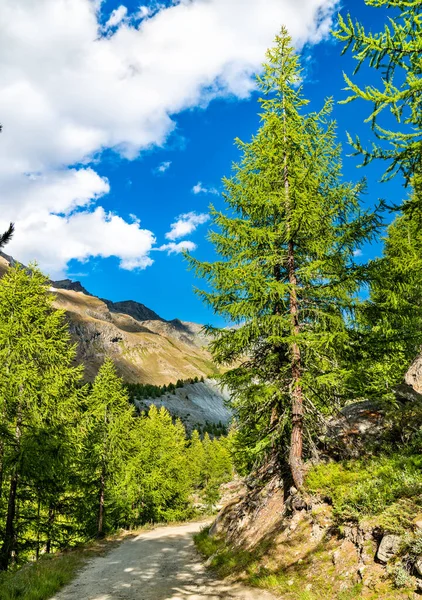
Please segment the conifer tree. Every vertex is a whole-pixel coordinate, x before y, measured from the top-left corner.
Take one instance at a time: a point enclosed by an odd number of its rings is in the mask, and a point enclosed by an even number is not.
[[[97,496],[97,536],[101,537],[104,533],[104,513],[108,493],[124,474],[125,462],[129,459],[131,446],[131,433],[134,423],[133,408],[130,404],[128,394],[121,380],[118,376],[112,360],[107,358],[100,368],[87,401],[88,416],[87,423],[88,431],[84,458]]]
[[[402,211],[388,228],[384,243],[383,256],[372,263],[373,274],[369,299],[362,305],[360,322],[362,330],[368,332],[365,337],[366,343],[361,344],[358,352],[355,357],[360,369],[367,376],[357,377],[353,381],[360,386],[360,394],[366,397],[375,396],[378,400],[381,396],[394,401],[397,386],[401,384],[411,361],[419,354],[422,346],[422,222],[407,207],[421,201],[415,199],[422,192],[416,184],[412,193],[404,204]]]
[[[62,438],[68,420],[75,412],[75,386],[81,378],[81,369],[73,366],[75,350],[71,343],[63,312],[52,309],[52,297],[47,288],[48,281],[36,267],[27,272],[19,266],[10,268],[0,282],[0,422],[2,443],[0,460],[3,480],[8,488],[8,496],[3,541],[0,551],[0,570],[8,569],[12,556],[16,556],[18,545],[16,526],[16,507],[21,479],[32,481],[39,476],[40,466],[33,460],[34,440],[41,437],[50,438],[51,443],[55,440],[56,452],[64,442]],[[42,451],[38,459],[42,461],[44,456]]]
[[[221,378],[233,391],[233,404],[240,422],[240,430],[255,456],[265,453],[283,460],[286,435],[290,431],[289,465],[295,486],[300,487],[303,481],[303,440],[305,411],[325,393],[332,396],[341,384],[346,367],[339,365],[338,353],[348,340],[348,331],[353,328],[358,289],[366,279],[366,269],[354,261],[354,251],[372,236],[378,224],[378,216],[360,211],[359,196],[365,184],[341,183],[340,149],[335,140],[335,124],[327,119],[333,103],[329,99],[319,113],[303,113],[307,101],[302,95],[300,66],[287,32],[284,28],[269,52],[262,76],[258,77],[262,125],[250,143],[237,141],[242,157],[231,178],[224,180],[227,209],[224,213],[211,208],[216,228],[209,237],[221,259],[213,263],[201,262],[189,256],[190,266],[210,284],[211,291],[200,291],[200,295],[215,311],[238,326],[220,330],[208,328],[215,335],[210,347],[217,362],[231,364],[242,361]]]
[[[344,43],[343,54],[351,47],[357,62],[356,73],[363,64],[381,72],[380,86],[372,84],[362,88],[345,75],[347,88],[352,94],[343,102],[347,103],[360,98],[372,104],[373,109],[367,120],[372,126],[378,138],[388,144],[373,145],[372,149],[365,149],[358,138],[354,141],[349,138],[357,153],[361,154],[366,165],[374,159],[380,159],[388,162],[384,180],[389,178],[400,172],[404,175],[406,182],[410,183],[415,172],[421,175],[422,153],[422,3],[418,0],[364,0],[368,6],[391,9],[391,18],[382,31],[374,33],[366,31],[362,24],[353,21],[349,14],[345,20],[339,15],[338,29],[333,33],[337,39]],[[393,114],[402,128],[398,131],[392,131],[379,125],[379,119],[386,110]]]
[[[174,424],[171,416],[163,406],[159,410],[155,405],[151,405],[147,415],[143,415],[137,420],[134,431],[135,447],[131,464],[131,498],[134,509],[138,513],[135,517],[135,521],[142,522],[155,522],[182,519],[189,516],[191,509],[189,501],[189,496],[193,489],[193,477],[188,460],[187,444],[184,426],[179,419]]]
[[[190,475],[195,488],[199,488],[203,482],[203,478],[202,478],[205,459],[205,455],[203,443],[201,442],[200,435],[196,429],[192,433],[190,443],[187,451],[190,470]]]

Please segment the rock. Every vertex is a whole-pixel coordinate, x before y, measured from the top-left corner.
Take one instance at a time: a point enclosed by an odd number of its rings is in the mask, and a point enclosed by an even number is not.
[[[328,421],[325,439],[328,449],[333,453],[340,456],[359,456],[361,453],[362,446],[381,442],[385,434],[385,407],[381,402],[367,401],[363,401],[350,404],[343,408],[337,416],[332,418]]]
[[[387,534],[382,539],[379,547],[377,553],[377,559],[381,562],[385,564],[393,557],[398,553],[400,547],[401,541],[401,537],[397,535]]]
[[[422,514],[418,514],[413,520],[412,524],[413,528],[415,531],[419,531],[422,530]]]
[[[406,383],[403,383],[398,385],[395,389],[395,393],[398,400],[404,404],[406,403],[421,402],[422,400],[422,394],[418,392],[410,385]]]
[[[419,394],[422,394],[422,353],[413,361],[405,376],[405,383],[412,388],[416,392]]]
[[[416,572],[419,577],[422,577],[422,557],[419,557],[415,563],[414,567]]]

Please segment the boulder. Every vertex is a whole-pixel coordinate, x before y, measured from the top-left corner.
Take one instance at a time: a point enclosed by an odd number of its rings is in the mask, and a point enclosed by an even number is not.
[[[401,537],[397,535],[392,534],[388,534],[383,536],[377,552],[377,559],[381,562],[385,564],[398,553],[401,543]]]
[[[405,383],[413,389],[417,394],[422,394],[422,352],[413,362],[407,372],[405,376]]]
[[[381,442],[386,433],[385,422],[385,405],[379,402],[371,401],[362,401],[347,405],[341,410],[337,416],[330,419],[327,424],[325,440],[327,447],[331,454],[342,456],[358,456],[362,453],[362,448]]]
[[[420,513],[413,521],[412,526],[413,524],[413,529],[418,532],[422,530],[422,516]]]
[[[418,577],[422,577],[422,557],[419,557],[415,563],[414,567]]]

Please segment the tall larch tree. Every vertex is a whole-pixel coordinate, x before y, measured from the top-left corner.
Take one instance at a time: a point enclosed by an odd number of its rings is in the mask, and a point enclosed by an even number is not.
[[[257,78],[261,95],[261,127],[250,143],[236,141],[243,158],[233,168],[233,177],[224,180],[226,211],[211,209],[215,228],[210,234],[210,239],[220,257],[215,263],[201,262],[188,255],[190,266],[209,283],[210,289],[197,292],[212,308],[232,325],[225,329],[208,328],[214,336],[210,346],[217,363],[232,365],[222,379],[231,388],[233,406],[237,414],[239,435],[248,449],[250,461],[276,459],[280,465],[284,460],[285,448],[289,446],[288,461],[294,483],[299,489],[303,482],[303,452],[304,420],[311,407],[321,403],[321,397],[332,398],[341,387],[347,367],[338,359],[353,327],[359,287],[366,281],[366,268],[355,261],[354,252],[373,235],[378,225],[378,216],[361,210],[359,200],[364,184],[341,183],[340,149],[335,140],[335,123],[328,120],[333,101],[328,100],[320,112],[304,113],[307,102],[302,93],[299,61],[287,31],[283,28],[273,48],[268,53],[262,76]]]
[[[85,465],[88,469],[94,492],[97,496],[96,534],[99,538],[104,534],[105,516],[105,509],[107,502],[107,495],[123,475],[126,461],[129,459],[131,447],[131,433],[134,423],[134,411],[123,383],[117,374],[113,361],[108,357],[100,368],[93,385],[92,390],[87,399],[87,434],[85,444],[85,450],[83,454]]]

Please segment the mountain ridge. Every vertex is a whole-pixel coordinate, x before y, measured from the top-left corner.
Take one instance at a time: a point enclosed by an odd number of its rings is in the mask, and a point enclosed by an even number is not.
[[[148,383],[156,385],[163,385],[182,379],[210,377],[218,373],[207,347],[208,341],[199,324],[186,322],[176,319],[169,321],[162,318],[155,312],[139,302],[131,300],[115,302],[99,298],[90,293],[79,281],[65,279],[57,281],[50,281],[50,290],[54,295],[54,306],[65,311],[72,339],[77,347],[77,362],[84,364],[85,380],[92,381],[107,355],[112,358],[121,377],[128,383]],[[4,274],[10,266],[18,263],[10,256],[0,252],[0,277]]]

